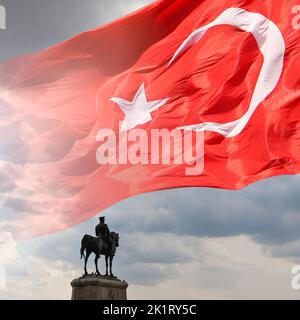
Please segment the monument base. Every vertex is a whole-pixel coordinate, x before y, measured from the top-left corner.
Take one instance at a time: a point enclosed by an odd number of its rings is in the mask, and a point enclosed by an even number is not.
[[[88,275],[87,276],[83,276],[77,279],[75,279],[71,282],[72,290],[72,300],[127,300],[127,291],[128,284],[126,281],[122,281],[116,278],[112,278],[104,276]]]

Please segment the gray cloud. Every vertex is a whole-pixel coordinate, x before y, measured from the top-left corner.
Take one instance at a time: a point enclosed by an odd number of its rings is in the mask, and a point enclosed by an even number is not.
[[[5,208],[10,208],[16,211],[20,212],[28,210],[28,207],[26,199],[19,198],[11,196],[10,196],[4,201],[3,206]]]
[[[108,0],[89,0],[85,1],[77,0],[62,0],[58,1],[40,0],[2,0],[1,4],[5,6],[7,13],[7,30],[0,32],[1,49],[0,52],[0,59],[5,59],[22,54],[31,52],[45,48],[78,34],[83,31],[97,27],[142,6],[152,2],[148,0],[116,0],[112,1]]]
[[[146,232],[154,232],[175,233],[179,235],[222,237],[244,234],[250,235],[258,242],[264,244],[278,244],[287,243],[299,239],[299,228],[300,224],[298,188],[299,184],[299,176],[286,176],[259,182],[241,191],[227,191],[214,189],[198,188],[178,190],[173,190],[143,195],[127,200],[108,211],[119,229],[125,232],[131,232],[135,230]]]
[[[5,192],[13,190],[15,187],[16,186],[14,180],[11,179],[5,172],[1,172],[0,175],[0,192]]]
[[[171,267],[167,265],[161,264],[141,263],[136,264],[128,265],[124,267],[119,268],[122,273],[127,275],[126,279],[130,284],[135,285],[145,285],[143,286],[152,285],[157,285],[161,283],[175,278],[179,276],[178,267]]]
[[[250,236],[253,240],[262,245],[266,256],[291,259],[296,262],[300,256],[299,217],[295,203],[298,195],[291,196],[292,191],[298,186],[299,176],[276,178],[260,182],[241,191],[226,191],[213,189],[197,188],[170,190],[142,195],[128,199],[114,206],[106,212],[107,220],[111,229],[120,232],[120,248],[115,262],[116,268],[121,275],[135,284],[149,285],[169,280],[176,276],[179,265],[196,262],[200,265],[205,264],[206,256],[214,252],[216,247],[205,248],[193,239],[234,237],[242,234]],[[90,220],[66,231],[47,236],[20,244],[21,251],[29,251],[36,256],[48,260],[62,259],[77,268],[82,269],[83,261],[79,260],[80,240],[85,233],[93,234],[97,218],[91,218]],[[214,264],[206,269],[209,281],[213,282],[213,274],[217,277],[225,273],[233,277],[238,275],[235,265],[239,265],[239,261],[236,257],[229,268],[219,267]],[[89,270],[94,270],[93,259],[90,258]],[[220,256],[220,260],[233,260],[226,255],[226,258]],[[105,263],[101,261],[102,271]],[[208,285],[202,278],[201,283]],[[275,201],[273,195],[278,194]],[[256,195],[260,200],[256,202]],[[186,237],[191,241],[185,241]],[[250,260],[245,264],[251,264]]]

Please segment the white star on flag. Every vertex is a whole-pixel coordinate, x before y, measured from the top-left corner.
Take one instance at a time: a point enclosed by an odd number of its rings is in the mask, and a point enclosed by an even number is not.
[[[122,122],[121,131],[125,131],[130,130],[134,128],[138,125],[144,124],[152,120],[151,113],[166,104],[170,98],[167,98],[159,100],[151,101],[147,101],[145,90],[144,83],[142,83],[131,102],[120,98],[116,97],[111,98],[110,100],[118,104],[121,109],[125,115],[124,121]]]

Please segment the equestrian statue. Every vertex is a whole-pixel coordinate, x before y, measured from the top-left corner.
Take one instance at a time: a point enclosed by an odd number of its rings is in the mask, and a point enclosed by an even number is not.
[[[105,255],[106,267],[106,272],[105,276],[115,277],[112,272],[112,264],[116,251],[116,249],[119,245],[119,234],[115,232],[110,232],[109,228],[105,222],[105,217],[101,216],[99,219],[100,221],[98,225],[96,225],[95,230],[96,237],[87,234],[82,238],[80,251],[81,255],[81,260],[84,256],[84,274],[88,276],[87,268],[87,264],[90,254],[93,253],[95,254],[95,260],[96,274],[100,276],[100,272],[98,268],[98,261],[101,255]],[[109,274],[108,271],[108,264],[109,266]]]

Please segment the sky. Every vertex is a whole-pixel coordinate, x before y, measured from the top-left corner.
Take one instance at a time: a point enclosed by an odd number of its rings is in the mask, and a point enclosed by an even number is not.
[[[205,188],[190,188],[169,190],[140,195],[121,202],[105,211],[110,229],[120,233],[120,245],[115,260],[114,271],[117,276],[129,282],[128,299],[300,299],[300,291],[293,290],[291,284],[292,279],[291,268],[300,262],[300,201],[299,196],[300,176],[283,176],[258,182],[240,191],[229,191]],[[86,233],[92,234],[98,219],[95,217],[73,228],[37,239],[15,243],[4,234],[0,234],[0,299],[70,299],[71,293],[70,281],[83,273],[83,262],[80,258],[79,249],[82,236]],[[0,0],[0,4],[6,8],[7,18],[7,30],[0,30],[0,60],[46,48],[81,32],[113,20],[151,2],[138,0]],[[6,172],[0,172],[0,186],[4,181]],[[0,208],[0,221],[5,219],[5,210]],[[89,265],[89,271],[93,271],[92,258]],[[100,268],[103,273],[104,266],[101,260]]]

